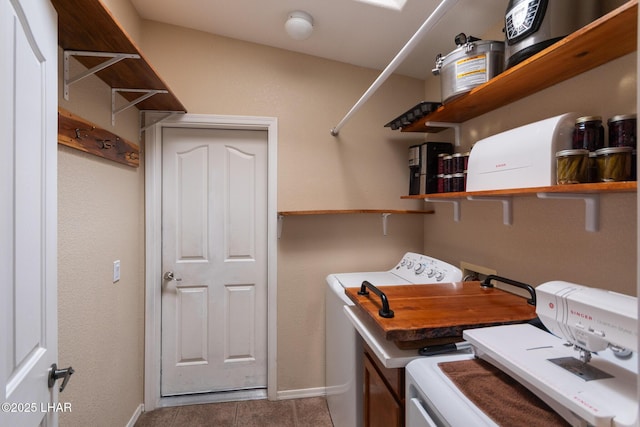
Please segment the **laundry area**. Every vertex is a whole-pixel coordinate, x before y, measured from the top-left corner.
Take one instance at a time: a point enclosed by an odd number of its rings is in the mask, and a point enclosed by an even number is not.
[[[373,427],[585,425],[639,427],[637,127],[638,93],[638,0],[327,0],[322,2],[223,0],[14,0],[2,2],[3,57],[10,58],[0,75],[9,95],[0,101],[7,152],[0,164],[2,193],[7,201],[0,217],[2,265],[11,277],[0,286],[0,347],[8,349],[0,356],[0,426],[104,426],[217,425]]]

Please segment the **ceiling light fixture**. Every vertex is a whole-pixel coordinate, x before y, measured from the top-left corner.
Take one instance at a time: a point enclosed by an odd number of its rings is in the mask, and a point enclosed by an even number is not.
[[[285,25],[285,29],[289,36],[296,40],[304,40],[311,36],[313,29],[313,18],[309,13],[302,11],[294,11],[289,13]]]

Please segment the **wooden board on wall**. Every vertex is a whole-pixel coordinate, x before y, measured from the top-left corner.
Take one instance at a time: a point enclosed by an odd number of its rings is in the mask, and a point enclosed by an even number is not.
[[[138,146],[115,134],[99,127],[96,125],[62,108],[58,108],[58,143],[82,151],[120,163],[133,167],[139,167],[140,151]]]

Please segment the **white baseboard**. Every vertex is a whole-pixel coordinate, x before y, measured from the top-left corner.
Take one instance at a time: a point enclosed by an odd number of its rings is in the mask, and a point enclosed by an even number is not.
[[[313,397],[326,396],[326,387],[316,387],[318,388],[313,388],[293,390],[277,391],[277,399],[282,400]]]
[[[126,425],[126,427],[134,427],[135,424],[141,415],[144,410],[144,405],[140,403],[134,412],[134,413],[129,421]]]

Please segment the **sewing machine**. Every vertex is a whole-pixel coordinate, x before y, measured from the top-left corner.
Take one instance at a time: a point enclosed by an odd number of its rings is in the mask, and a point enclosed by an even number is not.
[[[528,388],[570,423],[577,426],[607,426],[624,427],[639,426],[638,371],[638,319],[637,298],[616,293],[560,281],[552,281],[536,287],[536,313],[550,333],[528,324],[491,327],[464,331],[464,339],[471,343],[475,354],[509,374]]]

